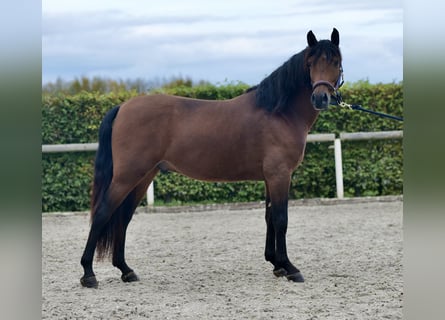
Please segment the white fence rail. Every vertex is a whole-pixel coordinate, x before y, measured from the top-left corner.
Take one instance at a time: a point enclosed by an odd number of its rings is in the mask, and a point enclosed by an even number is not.
[[[82,144],[69,144],[47,145],[42,145],[42,153],[56,153],[73,152],[94,151],[98,150],[98,143],[86,143]]]
[[[366,132],[344,133],[340,133],[339,138],[336,138],[335,134],[309,134],[307,138],[307,142],[334,142],[334,152],[335,166],[336,180],[337,198],[344,198],[343,179],[342,156],[341,145],[341,141],[364,140],[402,139],[403,139],[403,131],[381,131],[379,132]],[[42,145],[42,153],[54,153],[75,152],[96,151],[98,147],[98,143],[87,143],[83,144],[70,144],[48,145]],[[147,203],[151,206],[154,202],[154,192],[153,183],[151,183],[147,191]]]

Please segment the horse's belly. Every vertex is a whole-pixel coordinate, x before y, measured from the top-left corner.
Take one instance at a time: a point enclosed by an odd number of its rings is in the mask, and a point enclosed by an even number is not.
[[[207,159],[199,158],[192,160],[186,157],[184,157],[175,161],[162,161],[158,167],[162,171],[171,171],[179,173],[194,179],[206,181],[215,181],[226,182],[254,180],[258,181],[263,179],[263,173],[261,164],[255,163],[242,163],[236,160],[230,161],[218,160],[211,157],[213,159]]]

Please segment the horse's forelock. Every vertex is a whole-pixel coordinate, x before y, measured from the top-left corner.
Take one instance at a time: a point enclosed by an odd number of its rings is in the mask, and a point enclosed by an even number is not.
[[[326,55],[327,62],[329,62],[333,60],[331,59],[337,58],[341,59],[341,53],[339,47],[333,44],[331,41],[327,40],[321,40],[316,45],[312,47],[308,47],[307,50],[306,59],[313,58],[315,63],[316,63],[319,58],[323,55]]]

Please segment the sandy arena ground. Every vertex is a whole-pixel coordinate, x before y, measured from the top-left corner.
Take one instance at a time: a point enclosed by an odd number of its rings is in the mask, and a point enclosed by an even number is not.
[[[306,283],[292,283],[283,278],[275,278],[272,272],[272,265],[264,260],[265,226],[263,209],[240,210],[224,209],[201,212],[173,213],[139,213],[134,216],[127,233],[127,261],[142,280],[135,283],[123,283],[120,279],[120,271],[114,268],[109,261],[95,263],[95,271],[99,284],[99,289],[88,289],[81,287],[79,280],[82,275],[80,261],[89,229],[89,217],[84,214],[58,215],[42,215],[42,319],[336,319],[401,319],[403,290],[402,273],[402,217],[403,203],[400,197],[390,201],[340,201],[319,205],[298,205],[289,207],[288,256],[305,276]]]

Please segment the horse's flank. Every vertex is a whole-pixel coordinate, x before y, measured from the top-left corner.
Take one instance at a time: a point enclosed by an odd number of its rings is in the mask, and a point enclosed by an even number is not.
[[[178,172],[195,179],[216,181],[264,180],[264,167],[271,163],[277,163],[273,160],[275,152],[282,157],[281,165],[291,171],[302,161],[307,133],[310,128],[307,124],[307,115],[303,116],[302,112],[311,112],[315,120],[317,114],[311,105],[294,108],[294,112],[284,115],[271,113],[255,106],[255,91],[251,91],[233,99],[227,100],[201,100],[165,95],[148,95],[135,98],[122,105],[114,123],[112,144],[114,169],[115,173],[126,172],[121,166],[129,165],[129,158],[135,159],[135,153],[140,153],[137,157],[141,162],[146,163],[145,172],[153,167]]]

